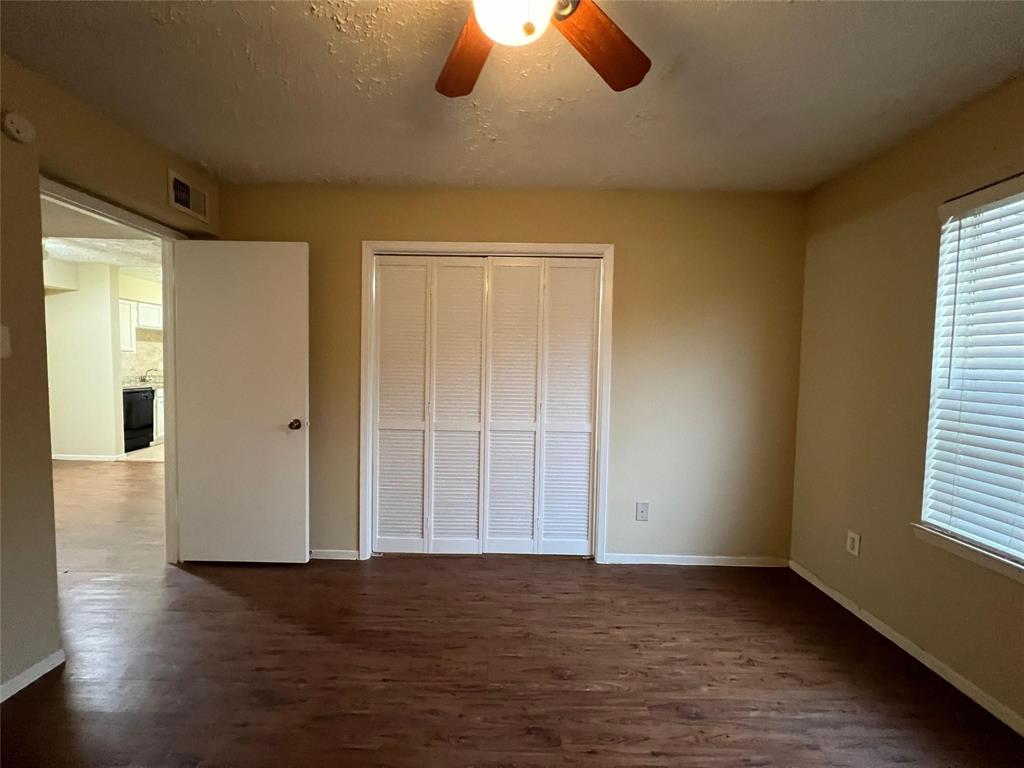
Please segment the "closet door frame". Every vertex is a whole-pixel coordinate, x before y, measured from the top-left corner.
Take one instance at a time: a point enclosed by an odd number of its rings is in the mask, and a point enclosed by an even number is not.
[[[612,331],[612,298],[614,246],[609,244],[495,243],[406,241],[362,241],[362,312],[360,418],[359,519],[359,559],[369,559],[373,550],[375,473],[374,438],[376,430],[377,394],[375,390],[375,374],[377,370],[376,318],[378,309],[376,279],[377,265],[379,257],[435,257],[444,256],[564,258],[596,259],[601,261],[599,292],[598,341],[592,482],[593,556],[597,562],[606,562],[608,465]]]

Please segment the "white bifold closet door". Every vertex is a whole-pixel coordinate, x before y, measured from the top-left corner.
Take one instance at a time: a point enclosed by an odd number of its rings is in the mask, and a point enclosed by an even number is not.
[[[427,407],[427,374],[429,327],[429,292],[430,264],[425,261],[404,262],[390,257],[378,265],[376,274],[378,358],[375,491],[376,509],[375,549],[381,551],[424,552],[425,530]]]
[[[378,383],[375,550],[383,552],[480,552],[485,271],[484,258],[379,257],[376,278],[377,299]]]
[[[594,416],[596,395],[597,331],[599,284],[598,261],[576,259],[549,259],[544,261],[546,274],[543,325],[544,342],[542,371],[540,483],[539,552],[545,554],[591,554]]]
[[[543,262],[539,259],[491,259],[489,278],[489,350],[487,416],[488,462],[484,552],[532,553],[537,551],[538,479],[540,475],[540,414],[542,327]]]
[[[474,553],[480,551],[481,492],[483,414],[485,277],[486,261],[481,258],[434,258],[431,266],[433,279],[431,309],[433,334],[428,345],[432,350],[430,367],[427,478],[430,500],[426,522],[429,552]]]
[[[594,425],[600,261],[583,259],[403,257],[378,257],[376,272],[377,395],[374,550],[400,552],[591,554]]]

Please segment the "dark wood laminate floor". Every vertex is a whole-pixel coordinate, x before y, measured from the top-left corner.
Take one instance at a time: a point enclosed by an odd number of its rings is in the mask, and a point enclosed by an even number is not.
[[[306,566],[165,566],[162,562],[160,464],[60,464],[55,470],[62,614],[68,665],[12,698],[1,707],[3,765],[266,766],[815,766],[1021,766],[1024,740],[787,570],[602,566],[578,559],[511,557],[388,557],[365,563],[320,561]]]

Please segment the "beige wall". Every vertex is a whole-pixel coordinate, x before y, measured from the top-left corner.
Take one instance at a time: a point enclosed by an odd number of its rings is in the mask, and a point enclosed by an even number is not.
[[[896,146],[892,151],[815,192],[809,203],[797,457],[792,537],[792,559],[1019,713],[1024,714],[1024,585],[914,538],[910,525],[920,516],[928,401],[939,226],[937,208],[944,200],[1024,170],[1024,79],[1018,79]],[[859,560],[843,554],[846,529],[862,534],[862,551]]]
[[[2,616],[0,620],[0,675],[5,682],[60,647],[58,631],[48,408],[41,238],[38,179],[39,170],[167,225],[191,231],[202,230],[216,234],[217,188],[211,183],[212,226],[200,227],[199,222],[166,206],[167,167],[178,169],[207,184],[209,177],[188,163],[148,143],[8,57],[0,55],[0,95],[2,110],[23,112],[34,124],[39,135],[33,145],[20,145],[2,138],[2,302],[3,323],[10,326],[15,356],[2,364],[2,415],[0,533],[2,540]]]
[[[162,282],[148,280],[121,273],[119,277],[119,297],[126,300],[143,302],[153,304],[162,305]]]
[[[115,457],[123,453],[123,417],[121,383],[121,354],[119,350],[118,268],[106,264],[82,263],[78,265],[78,290],[50,294],[45,297],[46,332],[51,438],[51,448],[55,456]]]
[[[36,155],[31,148],[16,144],[3,136],[0,151],[0,316],[10,331],[12,356],[0,362],[0,680],[5,682],[59,649],[53,506],[50,454],[40,217]]]
[[[209,234],[217,233],[219,189],[215,181],[198,167],[151,144],[132,132],[112,122],[99,112],[8,56],[1,56],[2,110],[20,112],[31,120],[37,131],[36,148],[41,173],[182,231]],[[210,191],[211,224],[206,224],[169,206],[167,188],[169,167]]]
[[[802,280],[803,227],[800,198],[782,194],[514,191],[431,189],[373,189],[318,186],[224,187],[222,213],[224,238],[296,240],[310,243],[311,409],[311,545],[318,549],[357,549],[361,243],[363,239],[478,241],[603,242],[615,244],[608,551],[651,554],[787,556]],[[638,498],[653,503],[649,523],[635,523],[633,505]]]
[[[78,290],[78,267],[77,263],[50,258],[43,258],[43,268],[44,288],[46,293]]]

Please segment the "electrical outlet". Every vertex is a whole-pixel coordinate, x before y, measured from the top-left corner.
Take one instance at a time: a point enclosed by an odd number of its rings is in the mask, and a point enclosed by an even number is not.
[[[650,502],[636,502],[635,509],[635,516],[637,521],[645,522],[649,520],[649,516]]]
[[[859,557],[860,549],[860,534],[848,529],[846,537],[846,549],[847,553],[855,557]]]

